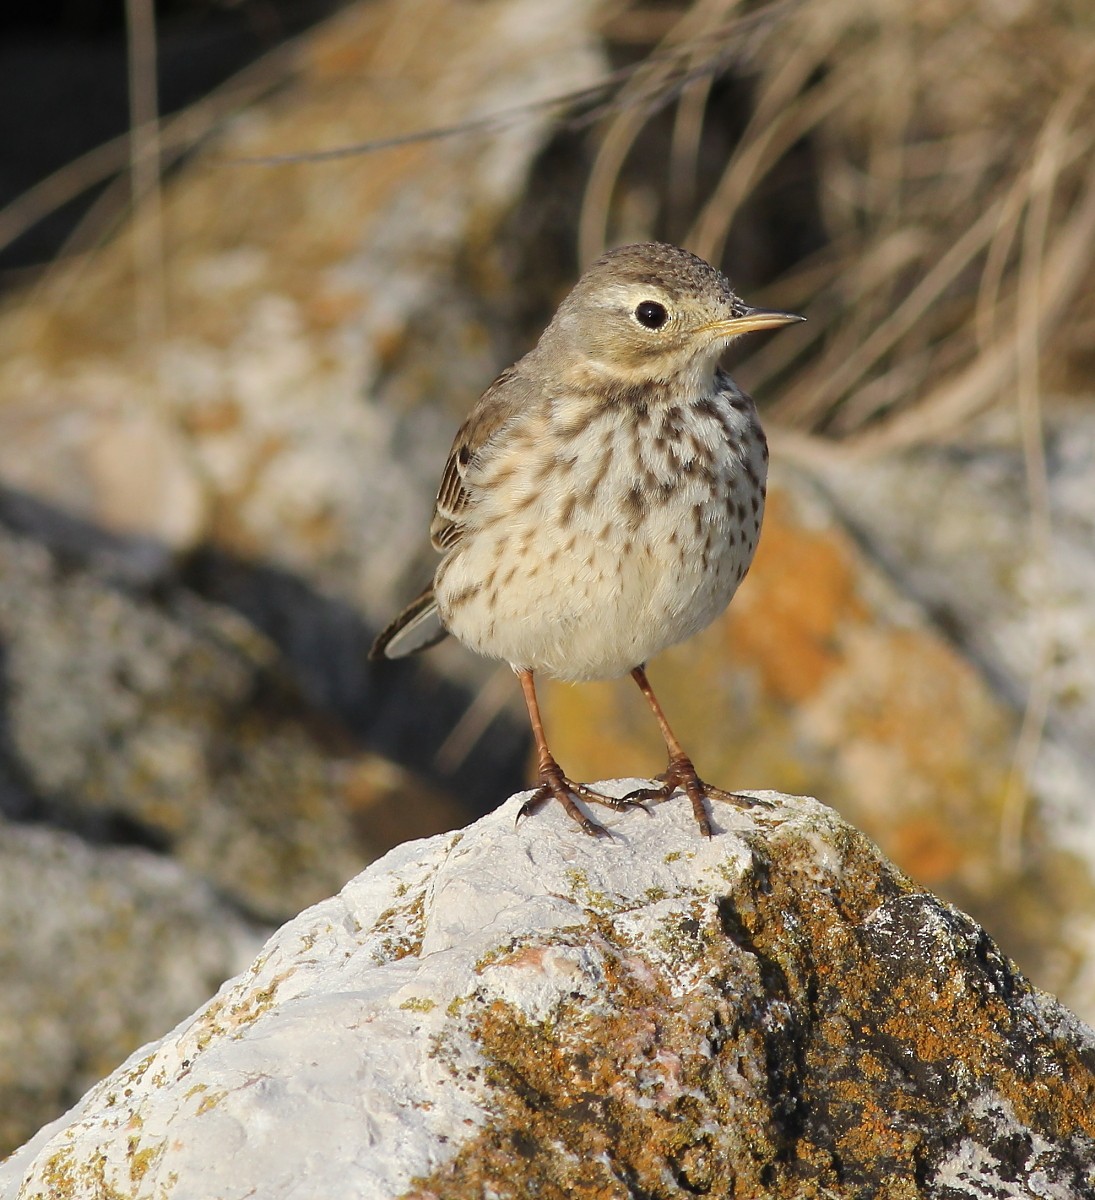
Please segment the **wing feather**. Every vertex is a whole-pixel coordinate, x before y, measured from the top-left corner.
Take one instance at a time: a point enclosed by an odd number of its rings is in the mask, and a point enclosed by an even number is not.
[[[399,658],[427,648],[442,640],[447,634],[441,624],[431,584],[378,635],[368,654],[369,659]]]
[[[469,478],[482,464],[482,459],[501,430],[510,424],[527,406],[527,389],[521,386],[517,367],[510,367],[497,378],[484,393],[458,432],[446,462],[436,500],[430,531],[431,541],[436,549],[443,552],[453,549],[462,538],[467,514],[474,503],[475,486]]]

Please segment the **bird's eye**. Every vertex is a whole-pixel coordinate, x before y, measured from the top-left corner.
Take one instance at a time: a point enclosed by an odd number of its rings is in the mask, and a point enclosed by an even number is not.
[[[664,305],[658,302],[649,300],[639,303],[634,312],[636,320],[647,329],[656,330],[662,327],[668,319],[668,313]]]

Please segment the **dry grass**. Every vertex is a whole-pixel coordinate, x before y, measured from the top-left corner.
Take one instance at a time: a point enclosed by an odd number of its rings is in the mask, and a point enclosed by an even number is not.
[[[669,235],[717,261],[735,232],[745,237],[771,178],[806,147],[812,177],[800,183],[819,224],[818,248],[769,286],[769,301],[805,312],[811,321],[792,338],[772,339],[752,361],[750,379],[778,401],[767,410],[770,424],[872,450],[946,436],[993,404],[1020,405],[1034,502],[1039,502],[1039,399],[1043,388],[1067,389],[1086,376],[1095,329],[1095,289],[1086,286],[1095,264],[1095,18],[1086,0],[984,0],[976,6],[945,0],[778,0],[769,2],[616,0],[605,5],[605,39],[627,63],[598,88],[559,101],[560,119],[593,126],[596,148],[577,233],[580,262],[636,229]],[[136,114],[137,133],[75,163],[0,214],[0,240],[10,239],[49,208],[130,159],[147,176],[156,156],[139,139],[157,138],[166,163],[205,136],[221,118],[268,87],[278,70],[264,62],[158,131],[148,114]],[[726,104],[712,98],[717,80],[730,75],[743,96],[736,129],[711,142],[712,127],[727,124]],[[650,129],[668,123],[667,151],[651,154]],[[155,201],[157,186],[137,169],[135,190]],[[75,240],[84,249],[101,238],[102,218],[90,221],[95,233]],[[118,213],[117,192],[98,206]],[[144,245],[149,263],[155,256],[154,235]]]
[[[1088,285],[1095,258],[1095,15],[1085,3],[990,0],[975,6],[940,0],[808,0],[759,8],[727,0],[697,0],[674,13],[637,3],[617,5],[607,25],[608,36],[632,43],[657,28],[660,41],[628,88],[641,99],[683,54],[694,64],[731,62],[752,93],[746,127],[706,195],[693,197],[694,214],[685,242],[704,256],[718,260],[736,223],[792,149],[809,143],[824,234],[824,247],[773,285],[768,298],[806,313],[811,321],[797,339],[774,339],[753,363],[752,379],[780,397],[767,414],[777,424],[876,450],[948,435],[975,414],[997,404],[1020,405],[1034,500],[1039,493],[1039,397],[1044,386],[1066,390],[1086,373],[1095,318],[1095,291]],[[623,164],[642,136],[652,105],[635,102],[613,114],[606,124],[588,189],[581,229],[583,259],[612,236],[613,215],[621,202]],[[696,177],[703,123],[717,118],[706,102],[710,80],[700,77],[676,94],[671,149],[656,185],[664,216],[687,201]]]

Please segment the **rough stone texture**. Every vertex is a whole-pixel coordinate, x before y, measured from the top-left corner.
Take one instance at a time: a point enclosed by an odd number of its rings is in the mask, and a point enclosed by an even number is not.
[[[14,1146],[68,1105],[145,1040],[161,1035],[250,960],[267,931],[241,918],[233,906],[177,864],[139,849],[93,849],[77,836],[0,821],[0,910],[4,915],[0,939],[0,1145]]]
[[[372,857],[368,844],[354,829],[346,795],[356,756],[335,734],[308,728],[308,711],[282,671],[272,647],[237,615],[179,591],[159,602],[60,563],[41,545],[0,532],[0,642],[4,646],[4,756],[27,790],[31,811],[17,815],[76,828],[95,840],[132,840],[166,851],[246,910],[279,920],[334,889]]]
[[[0,1193],[5,1199],[279,1197],[681,1197],[699,1194],[785,1197],[1038,1197],[1067,1200],[1095,1195],[1095,1035],[1050,997],[1033,989],[972,920],[910,883],[861,835],[815,801],[767,794],[767,807],[715,810],[717,836],[700,840],[685,801],[607,818],[612,839],[587,839],[554,804],[515,827],[521,796],[462,832],[399,847],[342,890],[279,930],[251,967],[169,1037],[142,1050],[0,1168]]]

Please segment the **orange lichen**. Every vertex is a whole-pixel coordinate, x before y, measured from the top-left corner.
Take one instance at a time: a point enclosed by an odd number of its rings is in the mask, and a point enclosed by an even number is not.
[[[596,1001],[563,997],[548,1019],[534,1020],[498,999],[473,1016],[471,1027],[487,1063],[494,1119],[451,1162],[415,1184],[414,1197],[466,1198],[675,1196],[692,1193],[780,1198],[877,1196],[890,1200],[919,1198],[924,1170],[950,1153],[957,1139],[978,1140],[984,1154],[997,1153],[969,1114],[970,1101],[984,1095],[1048,1142],[1064,1148],[1073,1137],[1095,1137],[1095,1077],[1078,1047],[1026,1012],[1030,989],[973,924],[939,905],[881,862],[871,844],[848,828],[833,826],[827,849],[840,859],[822,867],[812,840],[777,833],[754,851],[754,868],[724,896],[695,907],[677,936],[698,983],[681,988],[673,966],[652,956],[638,972],[642,946],[615,933],[611,913],[588,909],[587,924],[507,948],[482,971],[535,969],[546,946],[564,944],[596,950],[604,977]]]
[[[815,694],[842,661],[836,639],[843,624],[865,619],[867,610],[857,594],[858,570],[855,553],[846,536],[831,528],[813,529],[802,523],[788,499],[774,490],[767,505],[763,535],[747,583],[722,624],[725,646],[734,659],[754,668],[761,676],[766,692],[784,702],[799,702]]]

